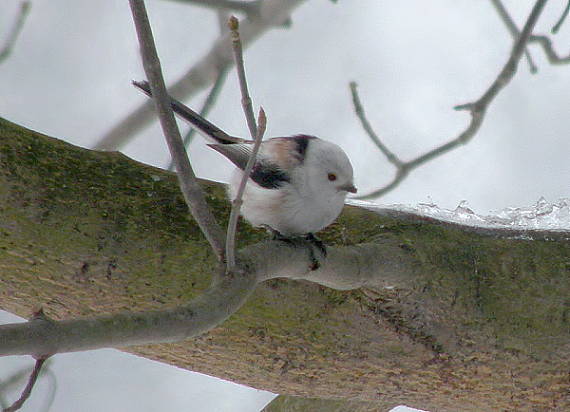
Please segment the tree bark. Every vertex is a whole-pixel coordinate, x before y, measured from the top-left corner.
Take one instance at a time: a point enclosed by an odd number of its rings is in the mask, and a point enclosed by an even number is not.
[[[226,322],[202,336],[185,342],[131,347],[124,350],[167,363],[282,394],[335,401],[349,411],[350,400],[378,411],[402,404],[435,411],[482,410],[570,410],[570,242],[565,235],[542,241],[492,236],[432,221],[379,214],[348,206],[338,220],[320,235],[331,248],[331,259],[325,263],[325,278],[320,270],[300,277],[306,281],[270,280],[259,286],[245,305]],[[174,308],[202,293],[217,262],[208,245],[188,213],[173,174],[131,160],[118,153],[103,153],[80,149],[0,119],[0,305],[6,310],[27,317],[40,306],[53,320],[134,311]],[[229,210],[222,185],[204,182],[207,198],[218,219],[227,221]],[[264,242],[250,248],[266,251],[265,233],[241,223],[238,238],[239,247]],[[345,250],[358,253],[352,263],[355,273],[339,272],[336,278],[329,273],[336,259],[341,259]],[[388,262],[392,270],[360,272],[375,259]],[[345,289],[365,284],[366,290],[338,291],[321,285]]]

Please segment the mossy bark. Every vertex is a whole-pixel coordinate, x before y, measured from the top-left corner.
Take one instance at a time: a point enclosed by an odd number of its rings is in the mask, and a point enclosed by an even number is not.
[[[570,242],[562,237],[552,241],[494,238],[446,225],[383,216],[348,206],[336,223],[320,234],[327,244],[340,246],[374,242],[396,244],[416,267],[412,276],[392,289],[341,292],[306,282],[271,280],[260,286],[246,305],[227,321],[207,334],[187,342],[128,348],[130,352],[182,367],[284,394],[315,398],[359,401],[379,411],[401,403],[430,410],[570,410]],[[0,120],[0,307],[25,317],[40,305],[49,316],[58,319],[123,311],[168,308],[187,301],[205,289],[216,260],[181,198],[174,175],[133,161],[118,153],[104,153],[84,150]],[[229,210],[222,185],[204,182],[207,198],[218,219],[225,223]],[[244,246],[265,240],[265,233],[241,223],[238,244]]]

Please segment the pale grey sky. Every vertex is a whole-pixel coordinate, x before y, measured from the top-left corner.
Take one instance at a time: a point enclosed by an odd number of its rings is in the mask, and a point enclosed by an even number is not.
[[[262,104],[268,115],[267,136],[288,135],[303,132],[335,141],[346,150],[355,166],[356,184],[363,193],[388,181],[394,170],[369,142],[352,111],[347,82],[356,80],[369,118],[386,144],[404,159],[410,159],[456,136],[468,123],[468,114],[453,111],[452,106],[477,99],[499,72],[513,42],[487,0],[442,0],[395,2],[373,0],[341,1],[310,0],[294,12],[292,28],[274,30],[258,41],[246,52],[246,63],[251,92],[256,107]],[[129,83],[143,76],[127,1],[36,0],[13,54],[0,68],[0,116],[35,130],[87,147],[145,99]],[[478,214],[511,206],[529,206],[542,196],[551,201],[570,196],[570,123],[569,108],[570,66],[550,67],[540,49],[532,45],[531,52],[540,69],[534,77],[523,60],[515,79],[492,105],[482,129],[471,143],[413,172],[400,187],[379,201],[412,205],[429,202],[452,209],[465,199]],[[58,377],[57,411],[180,411],[256,411],[268,400],[265,394],[244,395],[242,389],[213,388],[207,379],[198,385],[192,375],[174,368],[133,359],[115,351],[99,351],[91,353],[58,356],[54,364],[67,375]],[[206,52],[218,31],[216,15],[210,10],[159,0],[147,2],[166,79],[171,83]],[[234,135],[247,135],[236,80],[232,72],[210,119]],[[162,167],[169,159],[159,128],[155,123],[124,149],[126,155]],[[189,152],[198,175],[224,181],[232,169],[229,163],[196,139]],[[0,5],[0,40],[11,24],[20,1],[4,0]],[[538,25],[538,31],[547,33],[561,12],[565,2],[551,2]],[[504,0],[520,27],[534,1]],[[568,22],[553,42],[562,55],[569,52],[570,26]],[[5,371],[16,360],[0,359],[0,371]],[[187,103],[198,108],[200,97]],[[41,392],[36,400],[29,405],[41,405]],[[200,397],[188,393],[197,387]]]

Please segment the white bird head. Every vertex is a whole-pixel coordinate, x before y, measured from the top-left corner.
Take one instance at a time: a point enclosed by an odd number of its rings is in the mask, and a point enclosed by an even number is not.
[[[353,168],[347,155],[340,147],[333,143],[320,139],[312,139],[308,148],[303,166],[305,170],[306,184],[310,190],[316,193],[320,193],[325,197],[335,198],[344,197],[349,193],[356,193],[357,189],[354,185]]]

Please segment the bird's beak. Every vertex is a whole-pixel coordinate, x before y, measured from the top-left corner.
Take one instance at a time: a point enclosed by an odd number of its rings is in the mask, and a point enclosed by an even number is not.
[[[337,189],[340,191],[344,191],[352,193],[357,193],[357,188],[352,184],[348,184],[346,185],[341,186]]]

